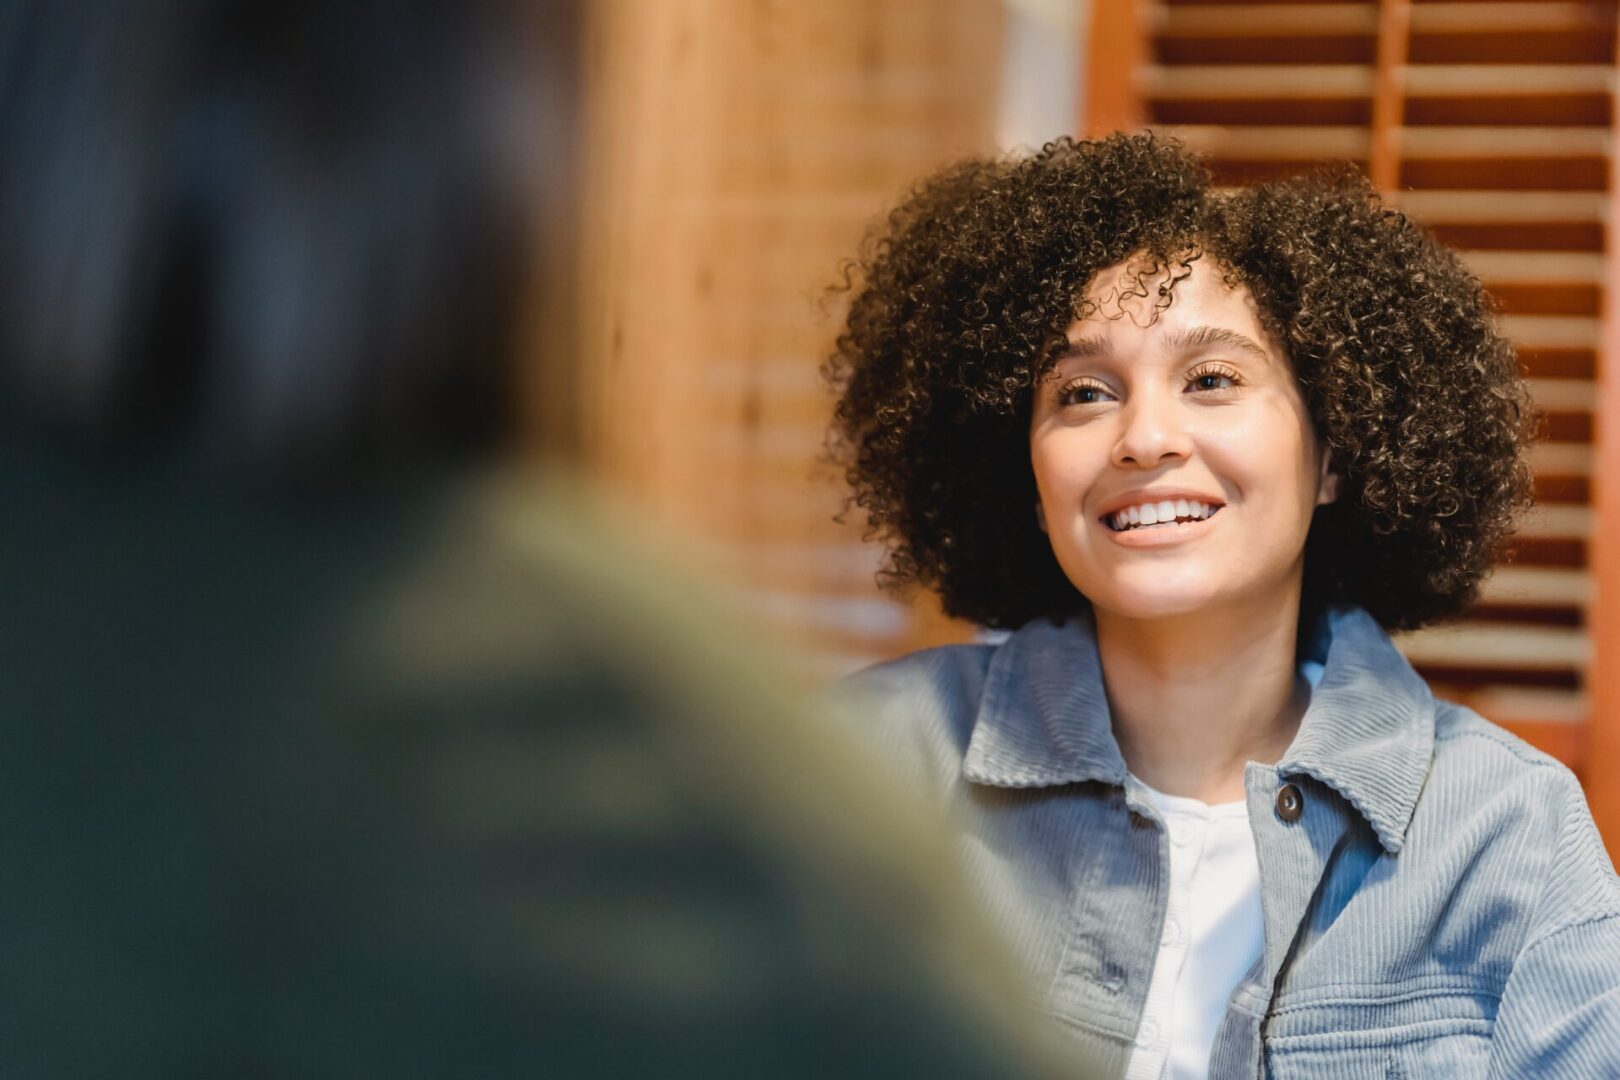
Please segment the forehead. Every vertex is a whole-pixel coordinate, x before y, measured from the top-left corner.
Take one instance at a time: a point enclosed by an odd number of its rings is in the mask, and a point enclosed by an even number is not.
[[[1275,351],[1259,320],[1258,306],[1246,285],[1228,286],[1216,261],[1208,255],[1188,261],[1172,261],[1167,267],[1155,267],[1139,258],[1129,259],[1098,270],[1083,292],[1088,314],[1069,327],[1069,340],[1088,339],[1114,344],[1127,340],[1139,345],[1151,339],[1180,338],[1191,327],[1210,327],[1233,331],[1253,339],[1271,352]],[[1160,288],[1169,288],[1168,298],[1160,297]]]

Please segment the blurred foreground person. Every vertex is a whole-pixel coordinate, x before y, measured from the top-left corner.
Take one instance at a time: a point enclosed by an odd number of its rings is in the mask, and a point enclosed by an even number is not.
[[[1017,992],[954,889],[943,841],[903,799],[867,783],[864,764],[806,724],[761,663],[718,629],[658,558],[619,540],[606,512],[555,475],[511,466],[517,325],[544,193],[567,185],[545,166],[566,159],[577,12],[557,3],[511,12],[391,3],[14,3],[0,22],[0,237],[8,267],[0,293],[0,644],[0,866],[0,1074],[19,1077],[978,1076],[1031,1074],[1042,1049],[1019,1028]]]

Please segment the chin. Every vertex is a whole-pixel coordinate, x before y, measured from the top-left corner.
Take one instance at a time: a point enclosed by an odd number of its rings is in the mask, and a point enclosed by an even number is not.
[[[1079,587],[1079,591],[1088,598],[1094,608],[1122,618],[1141,619],[1181,616],[1219,607],[1222,603],[1231,599],[1231,589],[1208,567],[1169,567],[1160,565],[1114,568],[1112,572],[1067,575],[1077,586],[1088,578],[1101,585],[1095,588]]]
[[[1091,601],[1094,608],[1122,618],[1141,620],[1179,616],[1198,613],[1214,606],[1214,598],[1200,591],[1195,593],[1183,592],[1169,592],[1114,594],[1097,597]]]

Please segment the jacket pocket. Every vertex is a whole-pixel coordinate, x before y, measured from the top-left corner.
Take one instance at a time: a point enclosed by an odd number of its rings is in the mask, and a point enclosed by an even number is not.
[[[1282,1003],[1267,1019],[1263,1040],[1268,1074],[1280,1080],[1327,1077],[1375,1080],[1412,1080],[1423,1077],[1465,1078],[1486,1075],[1498,998],[1494,994],[1429,986],[1403,990],[1391,988],[1376,996],[1343,997],[1293,1005]]]

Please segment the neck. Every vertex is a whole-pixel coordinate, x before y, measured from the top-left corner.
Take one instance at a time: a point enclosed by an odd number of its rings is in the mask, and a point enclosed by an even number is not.
[[[1296,667],[1297,630],[1300,596],[1297,582],[1295,587],[1244,605],[1171,617],[1133,619],[1095,610],[1096,638],[1115,735],[1128,769],[1157,790],[1214,803],[1242,800],[1245,762],[1273,763],[1282,757],[1296,733],[1310,694]]]

